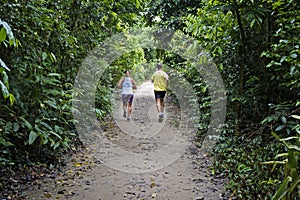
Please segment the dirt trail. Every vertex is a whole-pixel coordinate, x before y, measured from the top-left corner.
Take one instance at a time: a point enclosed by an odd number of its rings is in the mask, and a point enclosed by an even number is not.
[[[194,132],[189,126],[183,123],[180,108],[174,106],[166,101],[166,115],[163,122],[158,122],[158,117],[154,101],[152,84],[148,82],[141,85],[135,93],[132,117],[130,123],[123,119],[119,100],[113,116],[113,120],[93,132],[94,139],[86,142],[87,151],[74,155],[61,172],[52,179],[45,179],[43,183],[36,183],[34,189],[27,194],[29,199],[53,199],[96,200],[124,200],[133,199],[144,200],[148,199],[169,200],[198,200],[205,199],[214,200],[223,199],[224,188],[223,184],[224,180],[216,178],[211,175],[211,166],[210,159],[194,146],[192,142]]]

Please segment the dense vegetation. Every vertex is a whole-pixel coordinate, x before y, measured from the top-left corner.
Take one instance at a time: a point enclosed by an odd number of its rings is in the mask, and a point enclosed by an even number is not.
[[[299,173],[300,129],[299,121],[300,91],[300,6],[298,0],[214,0],[148,0],[98,1],[94,0],[52,1],[37,0],[23,1],[5,1],[1,2],[1,13],[5,13],[0,20],[0,83],[1,87],[0,110],[0,173],[37,164],[54,165],[59,159],[59,153],[77,146],[77,134],[74,128],[74,120],[72,114],[72,98],[74,81],[82,62],[89,52],[107,38],[117,33],[126,32],[129,28],[152,27],[170,28],[181,31],[199,41],[204,49],[211,54],[222,76],[227,91],[227,114],[221,139],[214,149],[215,166],[214,173],[229,178],[228,189],[231,195],[239,199],[299,199]],[[111,64],[97,88],[96,103],[96,114],[100,119],[110,114],[111,102],[109,98],[117,81],[125,69],[132,69],[137,80],[143,81],[152,69],[142,67],[144,63],[161,61],[185,76],[194,87],[202,110],[199,123],[198,140],[200,145],[209,121],[210,99],[207,86],[187,61],[169,52],[159,49],[139,49],[128,53]]]

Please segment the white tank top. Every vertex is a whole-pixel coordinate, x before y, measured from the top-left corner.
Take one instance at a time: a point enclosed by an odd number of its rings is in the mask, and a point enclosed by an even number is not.
[[[122,90],[121,94],[133,94],[133,88],[132,90],[133,84],[132,86],[131,78],[127,77],[126,76],[122,84]]]

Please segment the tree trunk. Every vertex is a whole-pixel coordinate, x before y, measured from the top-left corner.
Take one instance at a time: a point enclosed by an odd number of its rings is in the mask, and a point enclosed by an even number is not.
[[[237,63],[239,67],[239,86],[238,93],[239,97],[241,97],[243,93],[244,89],[244,80],[245,60],[245,42],[246,40],[244,28],[242,24],[241,16],[239,11],[239,7],[236,0],[233,0],[235,9],[235,13],[236,15],[239,28],[240,32],[240,39],[241,41],[238,50],[238,59]],[[236,113],[235,114],[236,120],[235,118],[236,124],[235,131],[237,135],[239,132],[239,124],[241,117],[241,103],[239,102],[237,102],[235,111]]]

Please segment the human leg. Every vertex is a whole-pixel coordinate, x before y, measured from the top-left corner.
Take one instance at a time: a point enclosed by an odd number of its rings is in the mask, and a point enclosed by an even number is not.
[[[159,114],[159,119],[163,119],[164,117],[164,101],[165,93],[167,92],[163,91],[154,91],[155,93],[156,107]]]
[[[123,116],[125,119],[127,115],[128,103],[128,95],[124,94],[122,94],[122,98],[123,108]]]
[[[157,111],[160,113],[161,111],[161,104],[162,99],[161,95],[162,97],[162,92],[160,91],[154,91],[156,104]]]
[[[132,107],[132,103],[130,102],[128,103],[127,112],[127,116],[126,117],[127,121],[130,121],[131,119]]]
[[[130,121],[131,119],[132,109],[133,99],[134,95],[132,93],[129,97],[127,107],[127,121]]]
[[[127,104],[123,104],[123,117],[126,118],[127,114]]]
[[[160,113],[161,111],[161,99],[160,98],[156,98],[156,107],[158,112]]]
[[[160,101],[160,112],[164,113],[164,98],[161,98]]]

